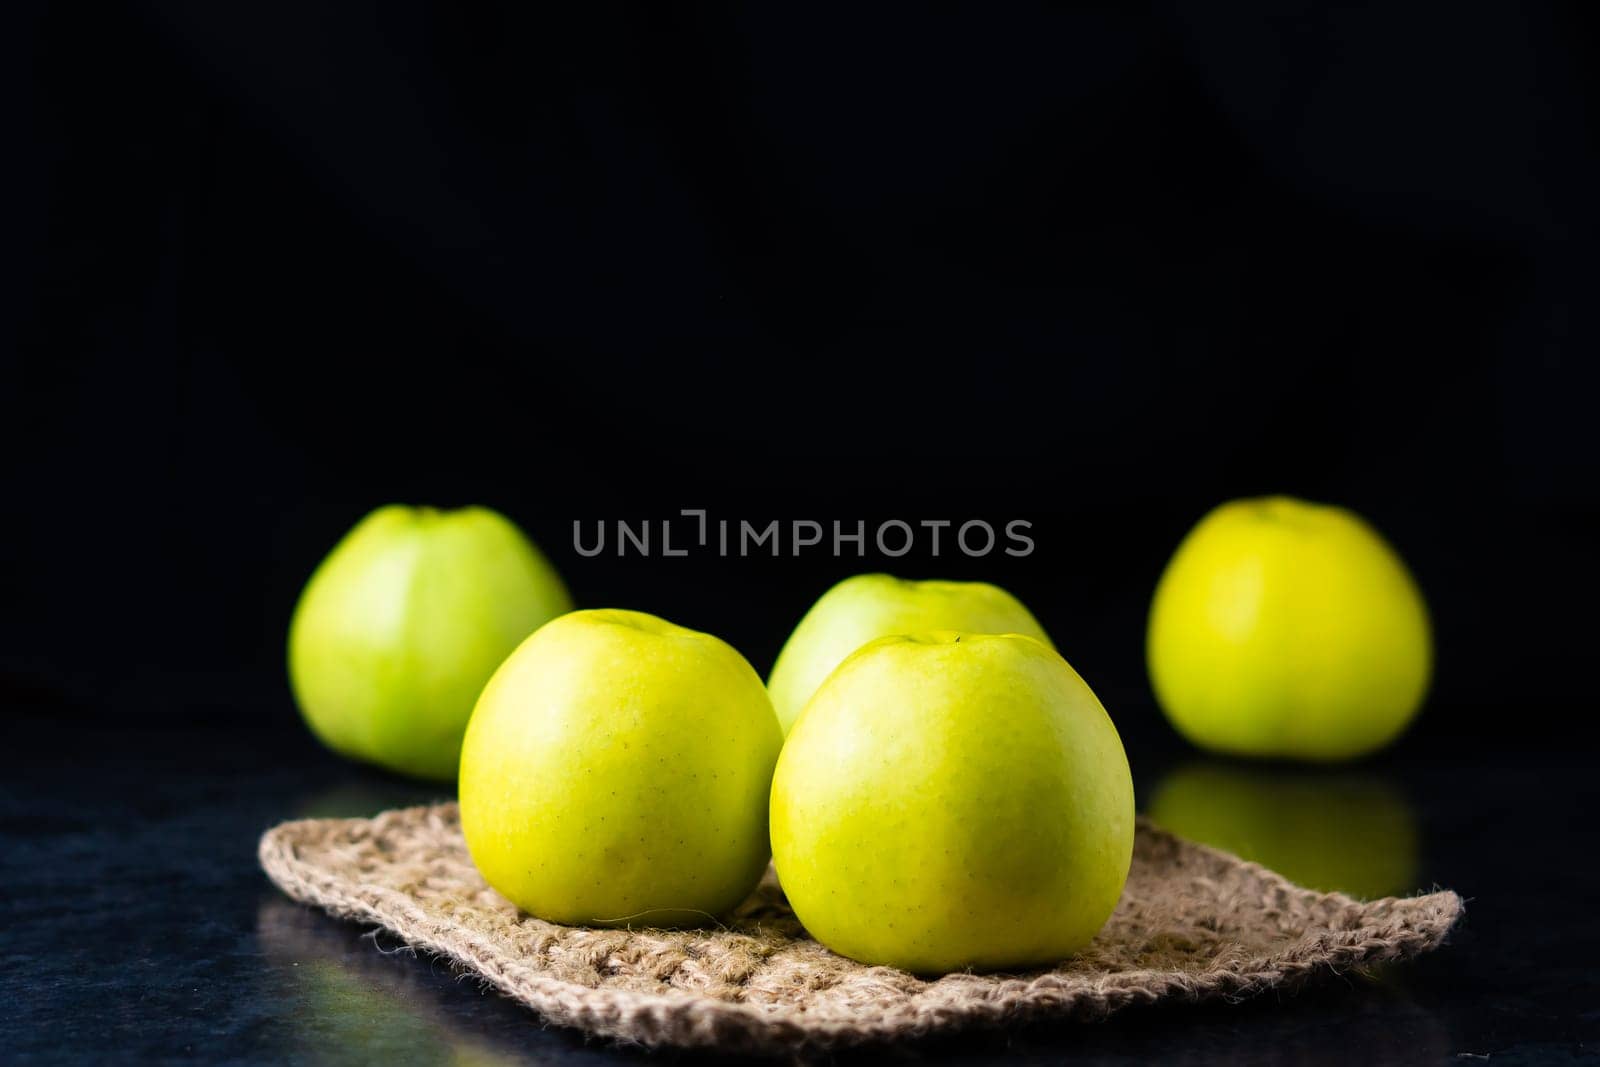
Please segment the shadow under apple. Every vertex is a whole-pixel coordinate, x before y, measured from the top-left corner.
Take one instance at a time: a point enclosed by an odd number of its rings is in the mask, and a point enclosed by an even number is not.
[[[327,818],[370,818],[387,810],[431,804],[454,799],[454,785],[417,782],[360,769],[341,781],[323,788],[307,791],[296,798],[293,811],[288,817],[296,819]]]

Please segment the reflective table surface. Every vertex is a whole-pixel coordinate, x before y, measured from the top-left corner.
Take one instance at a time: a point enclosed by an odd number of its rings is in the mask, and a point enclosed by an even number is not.
[[[703,1061],[704,1055],[619,1048],[541,1025],[535,1016],[438,960],[413,953],[384,933],[330,918],[284,899],[256,868],[255,848],[260,831],[288,817],[355,815],[444,797],[448,789],[408,782],[345,763],[318,749],[291,715],[271,714],[252,727],[198,724],[131,730],[18,707],[7,709],[10,767],[0,790],[0,959],[0,1051],[6,1060],[515,1064]],[[830,1057],[836,1061],[926,1060],[950,1063],[1161,1060],[1187,1062],[1554,1062],[1594,1059],[1600,1038],[1600,838],[1591,822],[1600,790],[1587,754],[1422,757],[1408,750],[1357,769],[1324,771],[1248,766],[1209,760],[1174,745],[1130,747],[1142,809],[1188,834],[1244,852],[1306,883],[1368,895],[1447,886],[1467,897],[1467,920],[1448,946],[1430,957],[1374,974],[1336,975],[1301,993],[1222,1005],[1137,1008],[1103,1023],[1048,1026]]]

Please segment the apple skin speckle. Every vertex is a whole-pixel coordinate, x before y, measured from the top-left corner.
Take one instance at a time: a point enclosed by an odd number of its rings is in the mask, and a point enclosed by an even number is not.
[[[767,807],[771,776],[782,741],[781,729],[760,679],[736,651],[719,640],[637,612],[573,612],[544,626],[507,659],[485,688],[468,728],[461,761],[460,800],[463,830],[473,859],[489,884],[529,914],[554,921],[587,925],[697,925],[732,908],[753,890],[769,860]],[[521,857],[535,854],[553,858],[532,877]]]

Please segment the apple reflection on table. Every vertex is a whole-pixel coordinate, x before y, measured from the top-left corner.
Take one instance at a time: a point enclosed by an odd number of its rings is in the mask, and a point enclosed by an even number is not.
[[[1385,774],[1368,770],[1245,764],[1216,759],[1193,759],[1161,776],[1145,803],[1145,814],[1160,826],[1179,835],[1258,863],[1305,887],[1367,899],[1411,893],[1419,888],[1420,833],[1416,814],[1402,786]]]
[[[415,967],[410,960],[394,960],[395,951],[373,951],[373,937],[354,928],[322,921],[318,915],[279,896],[263,898],[256,915],[256,935],[265,965],[260,993],[267,1000],[292,1004],[292,1027],[284,1036],[284,1058],[307,1062],[338,1062],[353,1048],[376,1060],[391,1058],[490,1067],[528,1062],[526,1042],[488,1031],[476,1017],[458,1015],[429,993],[435,985],[459,980],[442,966]],[[567,1058],[583,1058],[580,1050],[568,1050]]]

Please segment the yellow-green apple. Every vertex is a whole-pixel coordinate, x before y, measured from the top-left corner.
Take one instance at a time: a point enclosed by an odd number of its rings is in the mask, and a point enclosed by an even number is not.
[[[503,658],[536,628],[573,606],[559,575],[529,539],[503,515],[479,506],[447,511],[394,505],[377,509],[355,526],[318,567],[301,595],[290,626],[288,655],[291,684],[299,707],[314,733],[334,751],[408,775],[447,781],[455,776],[463,733],[480,690]]]
[[[1159,582],[1148,621],[1147,660],[1155,693],[1169,720],[1192,742],[1209,750],[1238,755],[1330,761],[1356,757],[1384,747],[1401,733],[1419,710],[1430,677],[1432,653],[1429,619],[1421,593],[1400,557],[1369,524],[1348,510],[1279,496],[1230,502],[1210,512],[1184,539]]]
[[[1178,768],[1159,781],[1147,813],[1166,829],[1269,867],[1299,885],[1369,899],[1415,891],[1419,859],[1419,836],[1415,816],[1404,795],[1390,782],[1369,774],[1317,769],[1299,770],[1205,761]]]
[[[1134,798],[1128,763],[1115,727],[1091,689],[1053,649],[1032,637],[944,632],[878,638],[848,657],[813,696],[785,742],[772,785],[771,826],[774,857],[782,887],[806,930],[834,951],[862,962],[933,974],[955,970],[1023,968],[1052,963],[1083,949],[1111,915],[1128,874],[1134,835]]]
[[[883,574],[862,574],[843,580],[827,591],[807,612],[782,648],[769,678],[768,688],[782,725],[787,733],[805,702],[845,658],[870,640],[889,635],[944,630],[981,633],[1020,633],[1050,644],[1048,636],[1026,607],[1007,591],[989,583],[934,580],[914,581]]]
[[[769,858],[767,797],[783,735],[760,678],[738,652],[719,639],[640,612],[590,609],[562,616],[533,633],[502,665],[485,688],[472,715],[462,752],[459,787],[462,827],[472,857],[487,883],[526,912],[551,921],[587,925],[680,926],[701,923],[734,907],[753,890]]]

